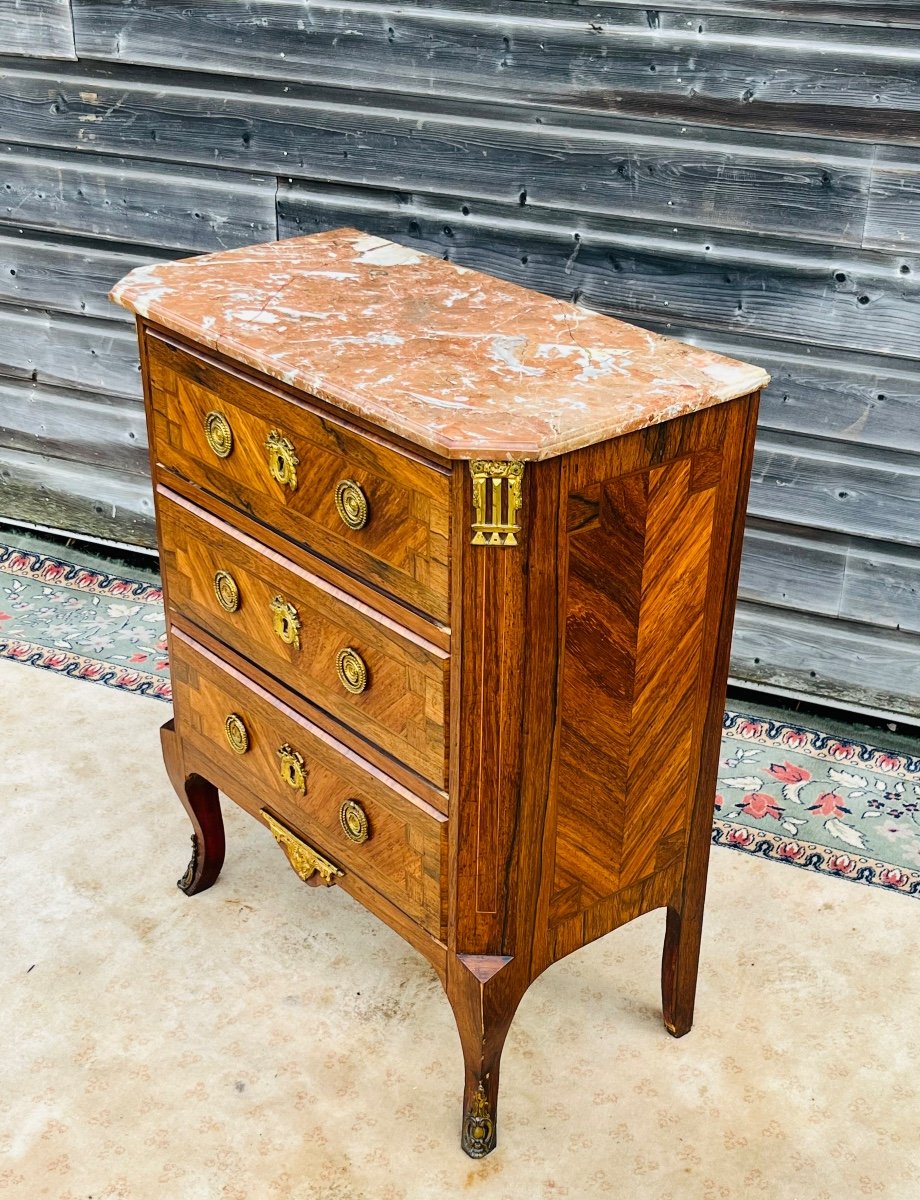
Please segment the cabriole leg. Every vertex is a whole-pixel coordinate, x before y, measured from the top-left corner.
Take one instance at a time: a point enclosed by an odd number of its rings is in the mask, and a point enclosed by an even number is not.
[[[193,895],[212,886],[219,876],[225,856],[225,834],[217,789],[201,775],[186,772],[182,757],[180,740],[175,730],[174,721],[170,720],[161,727],[161,740],[164,762],[171,782],[189,816],[193,826],[191,859],[185,872],[176,885],[188,895]]]
[[[497,1139],[497,1112],[500,1060],[506,1036],[523,991],[509,966],[514,960],[496,956],[460,956],[449,962],[447,992],[454,1012],[463,1053],[465,1075],[461,1132],[461,1148],[472,1158],[482,1158],[495,1148]]]

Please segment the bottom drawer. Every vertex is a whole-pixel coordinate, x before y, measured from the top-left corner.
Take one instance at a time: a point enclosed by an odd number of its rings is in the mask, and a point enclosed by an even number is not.
[[[344,873],[353,872],[437,938],[445,937],[447,819],[250,680],[228,666],[180,632],[173,629],[171,662],[176,722],[183,742],[208,763],[207,778],[255,816],[265,809],[318,850]]]

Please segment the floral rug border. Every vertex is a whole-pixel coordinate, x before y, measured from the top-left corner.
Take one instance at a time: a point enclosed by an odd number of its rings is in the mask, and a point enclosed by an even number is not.
[[[74,564],[66,560],[35,551],[0,543],[0,574],[31,581],[47,587],[67,587],[111,600],[128,601],[157,607],[162,605],[163,591],[160,585],[131,580],[108,572]],[[170,702],[172,697],[169,676],[139,670],[103,659],[84,655],[74,651],[19,638],[0,638],[0,657],[122,690]]]
[[[911,895],[920,895],[920,871],[914,871],[811,842],[800,840],[716,818],[713,825],[712,844],[816,872]]]
[[[169,702],[173,699],[169,680],[153,674],[134,670],[102,660],[90,658],[70,651],[65,651],[26,641],[0,639],[0,658],[6,659],[49,670],[72,677]]]
[[[859,764],[873,770],[907,779],[920,772],[920,758],[876,749],[865,743],[811,730],[799,725],[725,711],[722,730],[732,736],[771,748],[797,751],[829,762]]]
[[[132,580],[90,568],[76,565],[66,560],[0,543],[0,573],[28,578],[40,583],[66,586],[112,598],[129,599],[140,602],[154,604],[162,603],[163,593],[161,586]]]

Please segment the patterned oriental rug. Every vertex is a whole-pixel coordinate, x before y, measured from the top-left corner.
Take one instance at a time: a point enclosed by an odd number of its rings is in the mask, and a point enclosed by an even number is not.
[[[920,758],[887,752],[859,742],[752,715],[726,711],[713,831],[714,844],[786,864],[916,896],[920,894]],[[171,698],[161,590],[156,584],[119,577],[94,566],[81,565],[37,551],[0,543],[0,657],[168,702]]]

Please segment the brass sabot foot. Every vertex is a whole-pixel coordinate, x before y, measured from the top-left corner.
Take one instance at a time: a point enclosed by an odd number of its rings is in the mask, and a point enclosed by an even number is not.
[[[462,1148],[467,1155],[473,1158],[481,1158],[487,1155],[496,1147],[496,1128],[482,1082],[474,1094],[464,1121],[461,1142]]]
[[[178,887],[187,894],[192,886],[198,869],[200,853],[198,838],[196,833],[192,833],[191,837],[192,851],[191,858],[184,874],[177,882]]]

